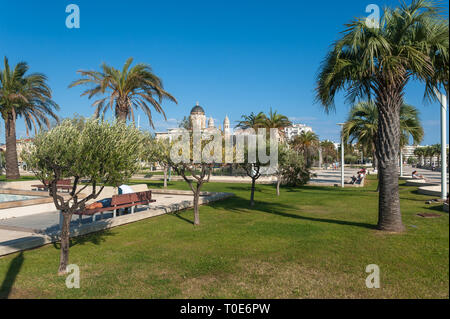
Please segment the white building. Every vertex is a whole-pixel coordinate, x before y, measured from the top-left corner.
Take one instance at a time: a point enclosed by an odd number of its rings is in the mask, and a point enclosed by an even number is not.
[[[293,124],[293,125],[284,129],[285,135],[287,140],[292,140],[295,136],[299,136],[300,135],[304,132],[311,132],[313,131],[312,128],[304,124]]]

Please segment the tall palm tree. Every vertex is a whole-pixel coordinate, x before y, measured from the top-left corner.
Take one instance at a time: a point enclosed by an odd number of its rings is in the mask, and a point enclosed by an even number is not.
[[[238,122],[236,128],[246,129],[253,128],[256,132],[258,128],[261,128],[265,126],[266,117],[264,113],[262,112],[257,113],[259,114],[255,114],[251,111],[250,115],[243,115],[241,116],[241,120],[236,122]]]
[[[424,149],[423,147],[417,147],[414,151],[414,155],[417,156],[420,162],[420,165],[424,166],[424,158],[425,154]]]
[[[284,128],[285,128],[292,125],[292,122],[285,116],[281,114],[278,114],[277,111],[273,112],[271,107],[268,116],[264,116],[264,125],[267,129],[274,128],[278,129],[278,132],[283,139],[284,137]]]
[[[334,143],[328,140],[325,140],[320,142],[320,147],[322,151],[322,157],[325,163],[329,164],[337,159],[337,152]]]
[[[435,156],[437,157],[437,166],[441,166],[441,144],[434,144],[430,147],[432,147],[434,155]]]
[[[378,113],[377,106],[371,101],[364,101],[353,105],[349,113],[348,118],[343,127],[344,141],[352,143],[357,142],[366,154],[372,154],[374,159],[374,167],[378,168],[378,162],[375,149],[377,139],[378,123]],[[400,128],[401,134],[399,146],[399,150],[407,145],[411,136],[414,144],[420,143],[423,139],[424,131],[420,121],[418,109],[410,105],[403,104],[400,109]]]
[[[409,6],[404,3],[397,9],[385,8],[378,28],[366,25],[366,19],[357,19],[348,25],[341,39],[336,42],[322,64],[317,83],[317,97],[327,112],[334,107],[334,97],[339,90],[347,90],[347,99],[352,103],[358,98],[369,99],[373,97],[378,111],[378,126],[376,150],[378,160],[380,188],[379,200],[378,229],[389,231],[404,231],[401,217],[398,178],[398,152],[400,145],[400,109],[403,104],[404,89],[409,80],[416,79],[425,83],[425,96],[430,99],[434,99],[433,88],[443,84],[443,77],[437,76],[439,69],[448,70],[448,63],[434,63],[438,61],[448,61],[448,20],[441,16],[440,11],[433,3],[425,0],[413,0]]]
[[[306,160],[307,165],[311,167],[312,160],[312,156],[315,152],[319,146],[319,140],[318,135],[311,131],[303,132],[299,135],[295,136],[293,140],[290,143],[292,149],[303,154]]]
[[[161,104],[164,99],[167,99],[177,103],[176,99],[170,94],[164,90],[162,80],[154,74],[150,66],[142,63],[137,64],[130,68],[134,58],[129,58],[121,70],[116,69],[104,63],[101,66],[101,71],[78,71],[82,76],[82,78],[71,83],[68,87],[73,87],[79,85],[91,85],[92,87],[84,91],[81,96],[87,95],[89,99],[95,96],[102,96],[92,104],[96,107],[95,114],[96,117],[102,116],[103,118],[108,109],[114,110],[116,118],[121,121],[125,121],[131,118],[134,123],[134,109],[140,109],[147,115],[150,125],[154,128],[152,119],[151,106],[166,119],[164,111]]]
[[[424,152],[425,158],[428,158],[428,163],[431,167],[432,161],[433,156],[434,158],[434,150],[431,146],[427,146],[424,148]]]
[[[20,175],[18,167],[18,159],[16,143],[16,118],[21,117],[24,119],[28,135],[30,129],[44,126],[49,127],[50,123],[48,116],[56,120],[59,120],[53,110],[59,110],[59,106],[51,99],[52,94],[49,87],[46,83],[47,79],[45,75],[38,73],[26,74],[29,68],[28,64],[24,62],[19,62],[13,69],[9,65],[8,59],[4,57],[4,69],[0,71],[0,109],[1,115],[5,123],[6,145],[6,179],[18,179]]]

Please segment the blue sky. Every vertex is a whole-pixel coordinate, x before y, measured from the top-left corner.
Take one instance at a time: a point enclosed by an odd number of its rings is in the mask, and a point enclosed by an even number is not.
[[[290,117],[293,121],[310,125],[321,139],[339,140],[339,129],[336,123],[344,121],[350,106],[339,96],[336,100],[336,112],[326,114],[320,105],[314,103],[315,78],[321,61],[332,43],[352,18],[367,15],[365,9],[371,2],[380,6],[397,5],[398,1],[266,1],[194,1],[89,1],[85,0],[59,1],[13,1],[1,0],[0,21],[0,57],[7,56],[12,64],[22,61],[29,62],[31,72],[43,72],[48,76],[54,99],[61,107],[60,116],[67,117],[77,114],[89,116],[93,113],[92,100],[80,96],[81,87],[67,89],[69,83],[77,78],[76,71],[80,69],[98,69],[103,61],[120,69],[128,57],[151,65],[155,73],[163,79],[165,88],[178,99],[178,105],[168,102],[163,104],[168,121],[154,112],[156,131],[177,126],[177,121],[187,115],[197,100],[205,109],[208,116],[212,116],[220,125],[227,114],[233,125],[244,113],[268,111],[270,107]],[[425,131],[423,144],[439,143],[439,105],[422,103],[423,85],[413,82],[407,86],[405,101],[419,108]],[[68,29],[65,25],[67,14],[64,9],[72,2],[80,7],[80,29]],[[19,118],[17,137],[25,137],[25,127]],[[150,129],[147,120],[141,115],[141,127]],[[0,124],[0,140],[4,142],[4,123]],[[448,0],[441,3],[448,8]]]

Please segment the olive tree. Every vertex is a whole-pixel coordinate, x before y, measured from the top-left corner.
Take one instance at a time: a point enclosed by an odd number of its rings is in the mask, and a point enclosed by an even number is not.
[[[211,129],[202,133],[197,127],[190,131],[181,128],[178,133],[174,135],[169,147],[170,149],[168,153],[165,153],[166,158],[162,161],[168,163],[171,168],[179,175],[180,175],[189,186],[193,193],[194,215],[194,225],[200,225],[199,208],[199,201],[201,189],[204,184],[209,182],[213,167],[217,163],[222,163],[224,152],[223,137],[220,131],[216,129]]]
[[[127,126],[123,121],[109,122],[93,119],[79,119],[65,120],[59,125],[46,132],[42,132],[37,135],[31,145],[24,150],[22,155],[29,167],[40,180],[49,185],[49,193],[56,207],[61,213],[63,217],[60,239],[61,245],[60,261],[58,273],[65,274],[69,258],[70,223],[74,212],[83,211],[87,202],[98,197],[106,185],[120,186],[139,169],[142,152],[144,146],[142,133],[132,126]],[[63,178],[70,178],[74,181],[68,197],[64,197],[57,192],[57,181]],[[89,193],[81,193],[92,186]],[[80,180],[87,180],[81,185]]]
[[[280,152],[279,161],[279,173],[282,178],[282,184],[295,187],[305,185],[309,181],[311,177],[316,175],[311,173],[310,168],[307,163],[302,154],[290,149],[288,149],[283,152]]]
[[[246,172],[247,176],[251,178],[251,185],[250,206],[254,206],[254,198],[256,185],[256,181],[260,178],[263,173],[268,175],[277,174],[278,169],[279,151],[279,136],[278,129],[270,128],[270,135],[266,133],[266,129],[262,128],[258,129],[258,134],[250,134],[245,137],[243,158],[239,165]]]
[[[163,139],[159,140],[150,135],[147,135],[146,140],[146,146],[144,152],[144,160],[149,163],[157,163],[163,167],[164,175],[164,185],[165,190],[167,187],[167,174],[169,166],[169,161],[170,143],[169,139]]]
[[[185,181],[189,186],[193,193],[194,198],[193,202],[194,206],[194,225],[200,225],[199,208],[199,200],[201,189],[204,184],[205,183],[209,182],[213,165],[209,163],[202,162],[197,164],[191,163],[179,163],[177,164],[171,163],[171,166],[178,175],[182,176]]]

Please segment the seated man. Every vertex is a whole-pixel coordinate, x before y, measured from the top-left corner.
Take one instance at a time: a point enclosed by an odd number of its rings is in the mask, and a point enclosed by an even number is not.
[[[359,174],[358,172],[357,181],[356,179],[355,184],[361,184],[362,180],[364,176],[364,174],[360,172]]]
[[[422,176],[424,175],[419,175],[417,171],[416,170],[412,172],[412,178],[415,179],[421,179],[425,180],[426,179]]]

